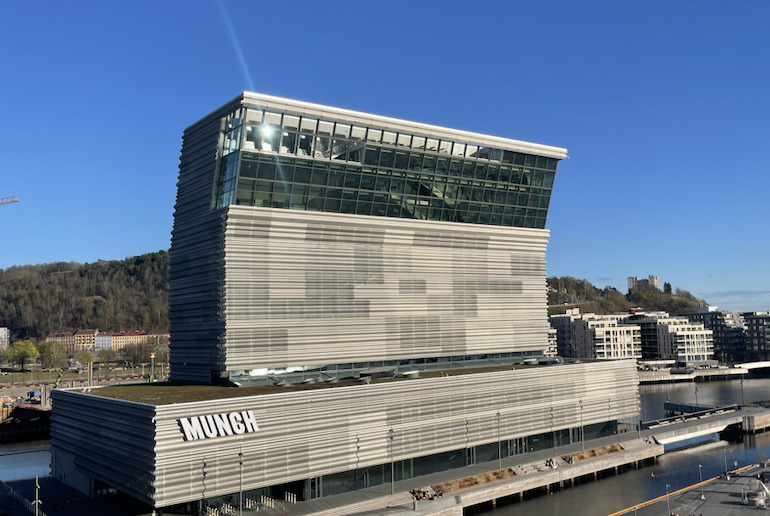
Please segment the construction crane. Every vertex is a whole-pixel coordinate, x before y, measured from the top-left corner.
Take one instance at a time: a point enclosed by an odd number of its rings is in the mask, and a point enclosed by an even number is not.
[[[0,205],[2,205],[14,203],[19,202],[19,200],[16,196],[12,196],[10,197],[0,198]]]

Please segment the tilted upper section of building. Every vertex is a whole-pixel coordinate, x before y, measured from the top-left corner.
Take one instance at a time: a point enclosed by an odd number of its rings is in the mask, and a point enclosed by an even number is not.
[[[222,156],[227,157],[220,166],[213,204],[218,209],[232,204],[279,208],[536,228],[544,228],[557,162],[567,156],[564,149],[490,136],[252,93],[245,93],[231,104],[231,111],[224,116]]]
[[[433,367],[478,359],[503,360],[542,355],[548,345],[545,286],[546,216],[558,161],[567,155],[562,149],[246,92],[188,128],[184,133],[171,252],[170,303],[172,380],[216,382],[223,378],[245,383],[257,377],[313,371],[334,376],[343,371],[400,366]]]

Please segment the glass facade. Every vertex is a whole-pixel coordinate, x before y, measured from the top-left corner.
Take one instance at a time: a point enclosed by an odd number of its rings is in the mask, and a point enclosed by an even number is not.
[[[443,140],[419,135],[393,132],[378,128],[247,108],[241,108],[225,118],[222,151],[213,208],[222,208],[232,204],[265,207],[532,228],[544,228],[558,159],[477,145],[468,142]]]
[[[498,367],[502,365],[522,364],[526,359],[541,359],[543,355],[541,350],[530,350],[532,351],[432,357],[372,361],[318,365],[295,366],[288,368],[278,368],[230,371],[230,379],[240,385],[265,385],[274,384],[278,376],[284,381],[292,383],[304,383],[310,378],[315,378],[320,375],[329,378],[340,377],[344,378],[357,377],[361,371],[380,368],[397,368],[408,365],[411,370],[424,371],[447,370],[455,368],[465,368]]]
[[[393,465],[394,480],[399,481],[454,469],[496,461],[499,453],[502,459],[513,456],[552,448],[556,445],[561,446],[580,442],[581,427],[577,427],[549,432],[474,446],[468,448],[396,461]],[[324,476],[314,480],[321,488],[314,491],[310,490],[308,495],[311,499],[335,495],[358,490],[391,482],[391,467],[388,463]],[[615,420],[584,426],[585,439],[594,439],[617,434],[619,426]]]
[[[299,496],[299,500],[310,500],[357,491],[377,486],[473,465],[492,462],[498,460],[498,456],[503,459],[518,455],[570,444],[580,442],[581,427],[576,427],[553,432],[549,432],[512,439],[507,439],[451,451],[406,459],[383,464],[311,478],[304,481],[243,491],[244,506],[248,508],[257,508],[265,497],[281,498],[286,492],[297,491],[304,492]],[[198,514],[205,514],[205,507],[221,509],[228,506],[238,508],[240,492],[229,495],[210,497],[195,504],[186,504],[187,509]],[[617,434],[618,429],[616,420],[584,426],[586,439],[594,439]]]

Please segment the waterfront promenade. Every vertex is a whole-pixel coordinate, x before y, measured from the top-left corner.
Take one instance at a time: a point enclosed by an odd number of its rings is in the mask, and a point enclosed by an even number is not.
[[[557,489],[580,477],[594,478],[594,472],[610,470],[614,473],[614,468],[633,467],[636,461],[652,460],[663,453],[663,446],[639,437],[637,433],[625,433],[585,442],[585,450],[602,448],[620,443],[624,450],[599,457],[584,459],[570,466],[558,457],[582,452],[584,446],[579,443],[508,457],[501,461],[503,469],[512,468],[517,475],[508,480],[479,485],[444,494],[441,498],[414,502],[410,491],[455,480],[473,477],[498,470],[498,460],[397,482],[377,486],[353,492],[310,501],[285,504],[277,499],[273,508],[263,508],[258,512],[244,509],[244,515],[282,515],[295,516],[315,514],[322,516],[332,516],[372,514],[397,514],[407,512],[414,515],[462,515],[462,509],[490,500],[548,487]],[[49,516],[72,516],[86,514],[97,514],[106,507],[112,507],[110,499],[92,500],[53,479],[41,479],[40,499],[48,501],[40,507]],[[34,500],[34,479],[7,483],[27,500]],[[116,516],[149,516],[153,512],[133,506],[121,506],[110,513]],[[7,494],[0,492],[0,507],[13,507],[17,505]],[[19,505],[15,512],[10,508],[6,516],[27,515]],[[558,458],[558,467],[550,468],[546,463]],[[124,497],[115,496],[115,503],[126,503]],[[57,499],[56,510],[52,505]]]
[[[445,494],[441,498],[414,502],[410,491],[450,481],[473,477],[498,470],[498,460],[434,474],[363,489],[356,492],[291,504],[276,500],[274,508],[261,508],[258,514],[295,516],[315,514],[322,516],[377,514],[383,515],[405,513],[416,515],[434,515],[438,516],[461,515],[463,508],[506,496],[517,496],[521,493],[538,489],[559,489],[582,477],[593,479],[594,473],[634,466],[637,462],[654,459],[663,453],[663,446],[644,436],[640,439],[638,433],[625,433],[585,442],[585,450],[592,450],[620,443],[624,450],[598,457],[588,458],[571,465],[565,463],[561,457],[582,452],[584,446],[579,443],[509,457],[501,460],[503,469],[512,468],[517,475],[507,480],[478,485]],[[40,498],[49,501],[40,508],[49,516],[73,516],[77,514],[96,514],[110,504],[109,499],[92,500],[52,479],[43,479]],[[34,500],[34,479],[7,483],[27,499]],[[153,512],[135,507],[122,506],[111,513],[117,516],[149,516]],[[0,507],[11,500],[4,493],[0,493]],[[556,468],[548,467],[546,463],[555,459],[559,462]],[[256,516],[257,512],[244,509],[243,514]],[[24,512],[9,512],[8,516],[29,514]],[[123,503],[123,497],[115,497],[115,503]],[[57,509],[53,508],[52,500],[58,500]]]

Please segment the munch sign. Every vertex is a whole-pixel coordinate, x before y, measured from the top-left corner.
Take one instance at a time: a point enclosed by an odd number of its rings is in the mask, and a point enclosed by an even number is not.
[[[184,440],[187,441],[220,437],[231,435],[241,435],[247,433],[258,432],[258,426],[251,410],[244,410],[227,413],[202,416],[195,416],[187,418],[182,418],[177,420],[184,435]]]

